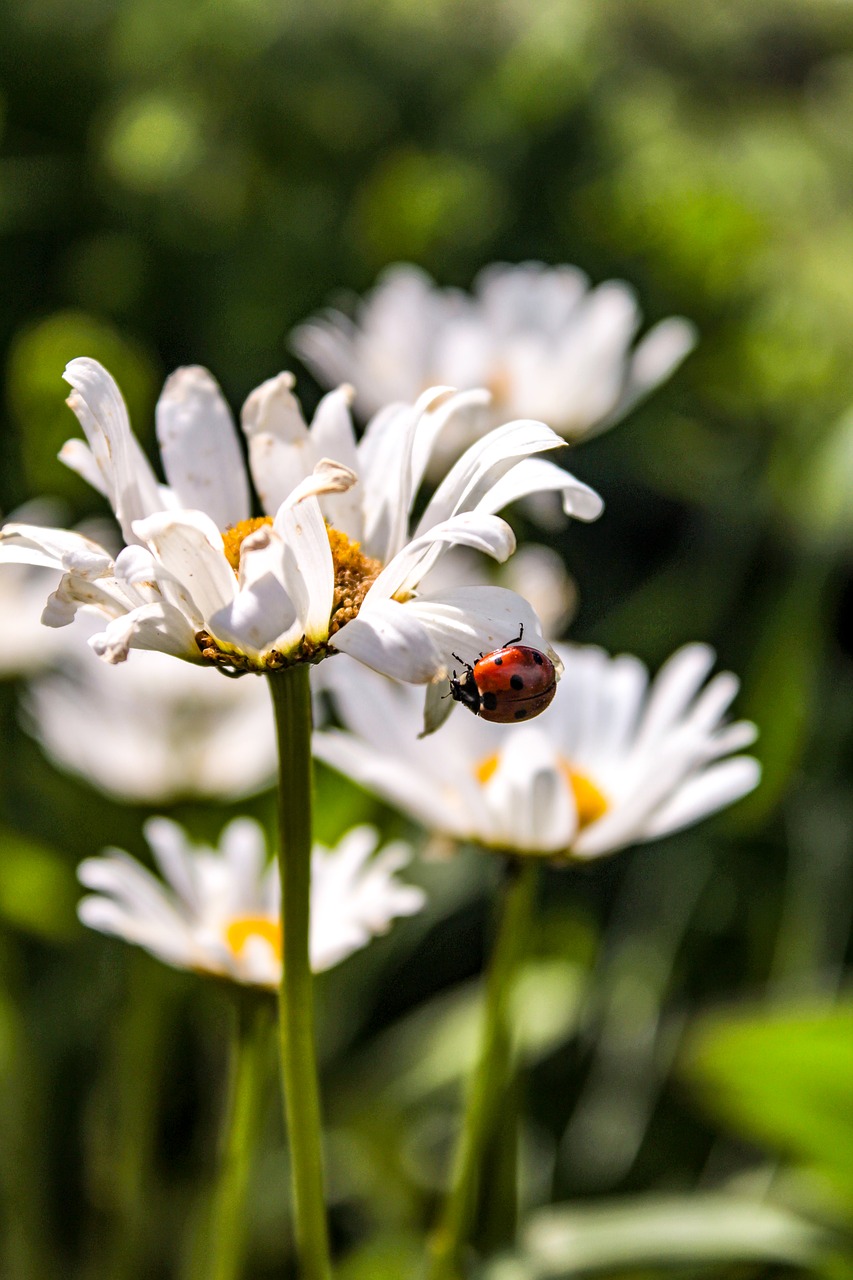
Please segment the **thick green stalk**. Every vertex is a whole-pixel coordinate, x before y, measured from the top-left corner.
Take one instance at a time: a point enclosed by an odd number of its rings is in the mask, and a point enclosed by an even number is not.
[[[291,1161],[294,1225],[301,1280],[328,1280],[331,1275],[324,1196],[321,1119],[314,1038],[312,978],[309,959],[309,927],[312,827],[311,703],[308,665],[298,665],[268,675],[275,713],[279,756],[279,865],[281,881],[282,977],[279,995],[279,1016],[282,1083]]]
[[[227,1099],[223,1119],[222,1144],[216,1182],[211,1200],[209,1220],[205,1224],[199,1252],[205,1259],[202,1269],[195,1273],[206,1280],[237,1280],[241,1274],[245,1247],[246,1205],[249,1180],[264,1108],[270,1061],[269,1054],[274,1005],[267,996],[239,992],[234,1019]]]
[[[537,878],[537,861],[533,858],[525,862],[508,862],[497,933],[486,985],[479,1058],[470,1083],[462,1129],[456,1155],[451,1189],[432,1240],[427,1271],[428,1280],[463,1280],[465,1251],[474,1223],[481,1183],[484,1156],[498,1119],[497,1113],[509,1082],[511,1069],[512,1033],[509,1017],[509,999],[518,961],[523,952],[529,928]]]

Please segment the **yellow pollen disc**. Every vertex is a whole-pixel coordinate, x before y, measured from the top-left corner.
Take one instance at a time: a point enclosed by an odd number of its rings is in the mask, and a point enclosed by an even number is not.
[[[225,932],[226,943],[236,958],[240,958],[248,942],[257,936],[271,946],[277,959],[282,959],[282,936],[279,922],[263,916],[237,917],[229,923]]]
[[[381,571],[382,566],[379,560],[365,555],[361,550],[359,543],[351,540],[347,535],[329,525],[327,529],[334,567],[334,599],[329,631],[330,638],[358,613],[365,595]]]
[[[560,761],[561,768],[573,794],[578,815],[579,827],[584,828],[604,816],[608,810],[609,804],[606,798],[593,781],[583,774],[571,768],[565,761]],[[495,774],[499,763],[498,753],[482,758],[474,767],[474,776],[481,785],[485,786]]]
[[[273,519],[268,516],[243,520],[234,526],[230,526],[222,533],[225,555],[235,574],[239,572],[240,552],[243,541],[258,529],[264,526],[273,524]]]

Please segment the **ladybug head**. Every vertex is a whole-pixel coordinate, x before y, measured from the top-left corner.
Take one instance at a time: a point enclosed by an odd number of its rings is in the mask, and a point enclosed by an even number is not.
[[[474,677],[473,668],[467,663],[461,677],[457,679],[455,672],[450,679],[450,694],[454,700],[461,703],[477,714],[480,704],[480,694]]]

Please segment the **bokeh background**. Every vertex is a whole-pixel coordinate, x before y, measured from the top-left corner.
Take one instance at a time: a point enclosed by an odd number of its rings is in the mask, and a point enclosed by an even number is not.
[[[635,652],[655,668],[682,641],[707,639],[744,682],[737,710],[759,723],[764,782],[752,797],[700,828],[578,871],[550,872],[535,949],[524,973],[522,1184],[528,1206],[574,1201],[606,1215],[589,1267],[624,1275],[608,1213],[647,1214],[645,1193],[768,1192],[843,1230],[830,1260],[780,1245],[776,1261],[706,1257],[707,1275],[775,1274],[785,1259],[810,1272],[849,1275],[842,1237],[853,1200],[853,1016],[844,995],[853,902],[849,835],[853,818],[853,323],[853,8],[840,0],[692,0],[418,0],[193,0],[177,5],[160,0],[3,0],[0,67],[3,432],[0,509],[44,494],[62,500],[71,520],[103,513],[92,493],[54,457],[76,425],[64,404],[63,364],[79,353],[101,358],[123,387],[138,434],[151,445],[154,403],[165,375],[182,362],[208,365],[234,405],[279,368],[293,368],[307,409],[320,391],[287,347],[291,328],[321,305],[366,290],[389,262],[415,261],[442,283],[465,286],[492,260],[578,263],[595,282],[619,276],[635,286],[648,321],[683,313],[698,325],[700,344],[673,378],[613,431],[573,448],[571,468],[606,498],[603,520],[554,535],[580,591],[570,639]],[[220,990],[83,930],[74,917],[76,862],[110,842],[145,857],[142,805],[123,805],[53,769],[19,725],[19,680],[0,686],[3,767],[0,773],[0,1154],[3,1276],[26,1277],[190,1276],[195,1205],[213,1164],[229,1002]],[[445,1172],[473,1030],[496,869],[474,851],[421,870],[431,908],[322,980],[318,1001],[340,1280],[395,1280],[411,1275]],[[284,1161],[275,1090],[252,1195],[248,1276],[289,1276]],[[399,818],[333,775],[320,772],[319,835],[333,839],[356,817],[419,838]],[[215,836],[234,807],[181,803],[167,809],[198,835]],[[572,1274],[568,1247],[563,1271],[524,1256],[500,1264],[511,1279]],[[483,1213],[481,1240],[505,1244],[506,1224]],[[264,795],[240,807],[268,820],[272,801]],[[726,1234],[701,1216],[696,1238]],[[643,1272],[659,1274],[664,1244]]]

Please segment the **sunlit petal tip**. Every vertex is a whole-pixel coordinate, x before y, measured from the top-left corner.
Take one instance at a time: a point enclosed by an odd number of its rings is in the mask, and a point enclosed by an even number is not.
[[[279,508],[279,512],[287,511],[309,498],[345,492],[355,484],[358,478],[354,471],[340,463],[324,458],[317,463],[310,475],[301,481],[289,494]]]
[[[449,402],[457,393],[457,388],[449,386],[439,386],[429,387],[419,396],[414,405],[415,416],[434,412]]]

